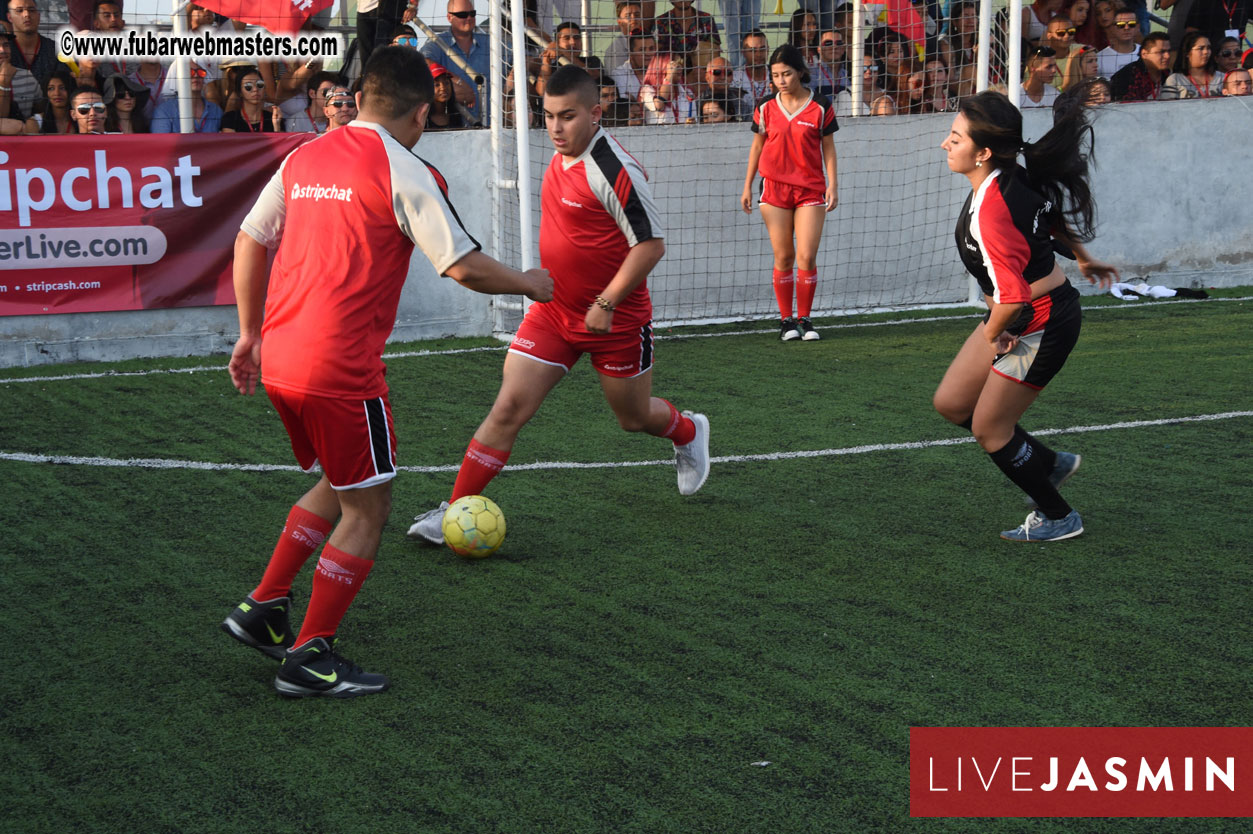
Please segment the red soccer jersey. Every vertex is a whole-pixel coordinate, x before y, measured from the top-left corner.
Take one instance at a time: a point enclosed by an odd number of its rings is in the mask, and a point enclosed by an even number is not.
[[[759,101],[753,113],[752,131],[765,134],[765,144],[759,160],[759,173],[765,178],[777,182],[822,192],[826,187],[821,144],[823,137],[834,133],[838,128],[833,107],[825,96],[811,95],[810,100],[796,112],[789,115],[784,109],[776,92]]]
[[[633,245],[664,236],[659,213],[641,165],[604,131],[598,131],[584,153],[571,164],[555,153],[543,181],[539,243],[541,264],[554,278],[554,301],[571,328],[581,329],[587,310],[616,274]],[[627,298],[618,302],[613,321],[613,333],[651,320],[652,310],[646,283],[641,283]]]
[[[255,240],[278,251],[269,279],[262,335],[263,382],[291,391],[329,397],[372,398],[387,392],[382,351],[392,329],[415,242],[440,274],[478,246],[462,226],[447,198],[447,186],[440,173],[375,124],[355,121],[291,152],[241,226]]]

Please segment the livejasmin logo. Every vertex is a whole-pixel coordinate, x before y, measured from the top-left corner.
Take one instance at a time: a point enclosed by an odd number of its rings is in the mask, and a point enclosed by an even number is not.
[[[937,763],[935,757],[928,757],[929,790],[945,792],[980,788],[970,782],[971,770],[984,791],[991,791],[999,773],[1010,782],[1010,791],[1017,792],[1066,790],[1121,791],[1129,789],[1130,783],[1127,776],[1128,760],[1122,757],[1108,757],[1103,764],[1104,775],[1112,777],[1099,786],[1086,759],[1080,755],[1077,761],[1064,761],[1059,757],[1049,757],[1047,761],[1047,781],[1039,782],[1035,756],[998,757],[994,762],[980,762],[976,756],[966,758],[958,757],[955,763],[955,782],[945,783],[945,777],[953,774],[952,762],[939,761],[938,765],[941,772],[937,783]],[[1192,791],[1199,788],[1195,776],[1201,765],[1191,757],[1183,757],[1182,763],[1165,756],[1155,766],[1148,758],[1140,757],[1137,770],[1132,762],[1132,772],[1137,774],[1133,790]],[[1213,792],[1217,781],[1230,792],[1235,790],[1235,757],[1227,757],[1223,764],[1205,756],[1204,767],[1204,790]],[[1181,775],[1181,781],[1177,784],[1175,774]]]
[[[910,728],[910,814],[922,817],[1253,817],[1253,727],[1162,728],[1134,727],[978,727],[922,728]]]

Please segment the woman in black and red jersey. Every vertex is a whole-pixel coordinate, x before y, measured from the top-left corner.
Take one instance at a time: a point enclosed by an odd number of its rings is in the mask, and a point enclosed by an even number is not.
[[[809,319],[816,290],[816,256],[826,215],[837,205],[837,170],[833,134],[838,128],[832,103],[824,96],[814,94],[808,89],[809,75],[804,58],[798,48],[785,44],[774,51],[769,63],[771,78],[777,91],[759,101],[753,113],[752,128],[754,134],[741,201],[744,212],[752,213],[752,186],[759,170],[763,178],[760,208],[773,248],[773,285],[781,317],[780,339],[787,342],[794,339],[815,340],[820,338]],[[793,265],[797,268],[795,286],[798,321],[792,314],[793,292]]]
[[[949,421],[968,429],[1001,470],[1026,493],[1036,507],[1021,526],[1000,535],[1012,541],[1053,541],[1077,536],[1084,530],[1079,514],[1058,494],[1058,487],[1079,468],[1080,456],[1051,450],[1016,424],[1050,379],[1059,371],[1078,338],[1081,321],[1079,295],[1055,262],[1054,251],[1077,260],[1079,270],[1091,282],[1106,286],[1119,275],[1115,267],[1093,260],[1082,244],[1093,239],[1094,205],[1088,181],[1088,159],[1083,140],[1090,133],[1083,106],[1068,107],[1055,116],[1054,127],[1036,143],[1023,143],[1021,113],[1000,93],[986,92],[964,99],[943,146],[950,169],[969,178],[973,189],[957,221],[956,243],[964,265],[981,286],[989,311],[955,357],[934,395],[934,407]]]

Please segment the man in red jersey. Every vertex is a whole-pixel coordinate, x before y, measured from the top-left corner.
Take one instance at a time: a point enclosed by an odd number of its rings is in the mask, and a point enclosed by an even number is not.
[[[543,181],[540,238],[540,263],[554,275],[553,302],[532,305],[511,344],[504,364],[502,385],[492,409],[471,440],[454,485],[451,498],[480,494],[506,463],[518,434],[553,388],[584,353],[589,353],[607,400],[623,430],[668,438],[674,445],[680,494],[691,495],[701,488],[709,472],[709,423],[705,415],[678,411],[666,400],[651,396],[652,340],[652,308],[645,278],[664,255],[663,228],[642,167],[598,126],[602,111],[596,84],[584,69],[564,65],[550,76],[543,103],[546,127],[556,150]],[[447,502],[415,518],[409,537],[440,545],[443,539],[440,523]]]
[[[552,282],[545,270],[515,271],[480,253],[450,204],[443,176],[411,151],[422,133],[433,96],[433,81],[424,57],[410,48],[390,47],[374,51],[362,77],[358,119],[290,153],[243,223],[235,245],[234,278],[241,329],[228,369],[240,393],[253,394],[264,362],[266,391],[288,431],[296,458],[306,471],[320,463],[324,475],[294,506],[260,584],[222,624],[223,630],[245,644],[283,661],[274,684],[283,695],[348,697],[382,691],[388,683],[384,676],[365,672],[333,651],[333,639],[342,618],[372,566],[390,507],[396,445],[381,354],[392,327],[415,243],[439,272],[480,293],[520,293],[540,302],[552,298]],[[293,639],[288,621],[292,580],[325,538],[326,544],[314,574],[311,599],[299,635]],[[267,248],[278,248],[267,283]]]

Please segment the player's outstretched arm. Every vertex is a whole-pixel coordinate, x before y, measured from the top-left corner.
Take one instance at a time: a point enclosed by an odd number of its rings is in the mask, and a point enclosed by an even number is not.
[[[1076,261],[1081,274],[1088,279],[1091,284],[1098,284],[1102,289],[1106,289],[1113,283],[1121,280],[1120,272],[1115,266],[1095,260],[1082,244],[1071,241],[1067,242],[1076,256]]]
[[[239,231],[234,248],[233,279],[240,325],[240,336],[234,348],[228,368],[233,384],[243,394],[253,394],[260,375],[261,330],[268,279],[267,270],[267,248],[243,231]]]
[[[523,272],[509,267],[478,251],[471,251],[446,270],[446,275],[471,290],[487,294],[520,294],[538,302],[546,302],[552,299],[553,281],[546,269],[533,269]]]

